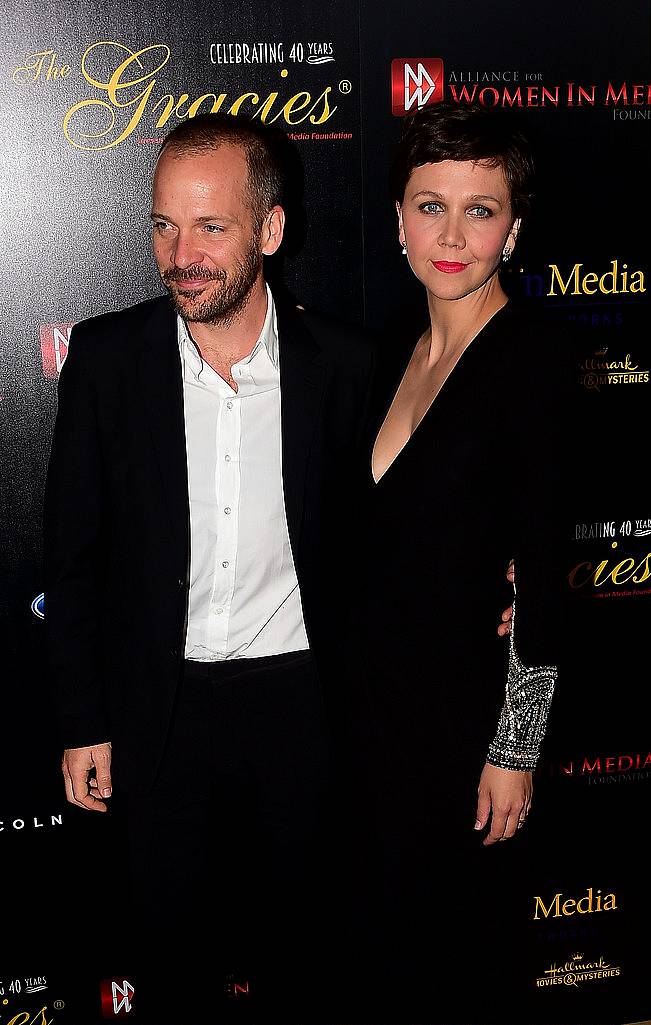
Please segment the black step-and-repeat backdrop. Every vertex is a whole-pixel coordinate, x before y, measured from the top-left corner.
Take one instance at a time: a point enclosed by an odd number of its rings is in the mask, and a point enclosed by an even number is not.
[[[4,49],[2,80],[3,323],[1,362],[3,579],[1,591],[3,669],[0,813],[1,902],[0,1025],[84,1025],[137,1013],[137,995],[114,942],[128,926],[128,889],[114,822],[66,806],[59,774],[59,752],[43,651],[42,488],[56,402],[56,385],[72,324],[85,317],[131,304],[161,291],[148,240],[149,182],[159,140],[178,120],[211,109],[246,111],[287,129],[304,167],[304,220],[282,267],[284,281],[303,304],[376,329],[391,324],[404,331],[423,317],[423,298],[400,257],[387,183],[390,150],[406,110],[442,99],[518,108],[536,145],[540,173],[534,215],[506,276],[508,290],[558,323],[574,325],[572,423],[565,454],[570,471],[565,501],[564,590],[557,628],[564,638],[565,660],[537,785],[535,813],[517,844],[507,920],[499,925],[522,939],[523,960],[501,966],[505,999],[515,984],[530,994],[521,1025],[534,1021],[573,1025],[622,1025],[651,1017],[647,962],[649,912],[647,822],[651,774],[650,710],[646,623],[651,605],[651,499],[647,451],[651,356],[645,321],[649,283],[649,13],[644,5],[520,5],[339,2],[219,3],[45,2],[1,3]],[[479,913],[467,928],[496,932]],[[245,999],[244,980],[233,980],[233,1000]],[[487,943],[486,957],[499,957],[499,944]],[[92,969],[77,952],[92,950]]]

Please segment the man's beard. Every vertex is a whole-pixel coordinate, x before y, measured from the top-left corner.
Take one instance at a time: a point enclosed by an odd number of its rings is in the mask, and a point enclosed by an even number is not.
[[[235,269],[231,275],[221,268],[211,271],[199,264],[182,269],[173,268],[163,274],[162,278],[172,297],[177,313],[189,322],[230,324],[246,305],[262,267],[262,256],[255,245],[251,245],[245,253],[243,261],[236,263]],[[173,287],[174,282],[197,279],[202,278],[208,281],[217,281],[222,284],[215,292],[204,297],[202,293],[189,291],[179,294]]]

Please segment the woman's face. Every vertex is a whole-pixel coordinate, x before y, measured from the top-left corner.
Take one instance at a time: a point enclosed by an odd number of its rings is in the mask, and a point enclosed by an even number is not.
[[[449,300],[460,299],[484,285],[498,269],[505,244],[513,249],[520,222],[513,217],[508,186],[501,167],[491,167],[481,162],[445,160],[416,167],[408,180],[402,205],[398,204],[400,242],[407,245],[409,263],[415,274],[433,296]]]

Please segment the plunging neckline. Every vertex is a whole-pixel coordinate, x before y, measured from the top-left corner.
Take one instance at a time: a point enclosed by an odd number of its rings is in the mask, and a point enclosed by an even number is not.
[[[379,485],[401,454],[405,450],[439,398],[447,383],[466,353],[500,313],[509,306],[509,299],[495,311],[471,338],[464,347],[444,378],[440,386],[429,403],[423,414],[409,436],[395,454],[380,476],[376,479],[373,472],[373,460],[378,439],[390,414],[406,375],[415,351],[415,347],[411,351],[398,385],[375,438],[371,454],[370,467],[372,480],[375,486]]]

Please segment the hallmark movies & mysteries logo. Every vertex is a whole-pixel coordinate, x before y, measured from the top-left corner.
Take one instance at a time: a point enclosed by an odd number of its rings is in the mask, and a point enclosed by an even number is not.
[[[631,353],[627,353],[621,358],[614,358],[609,353],[609,349],[606,347],[595,351],[591,357],[587,358],[580,365],[580,374],[579,381],[587,391],[599,391],[604,387],[615,385],[648,384],[650,379],[650,370],[641,366],[639,362],[634,362]]]
[[[597,960],[586,959],[584,953],[575,953],[564,964],[560,965],[553,963],[545,970],[543,974],[535,979],[536,988],[542,988],[559,985],[572,986],[578,988],[584,983],[617,977],[621,975],[621,967],[608,963],[602,955]]]

